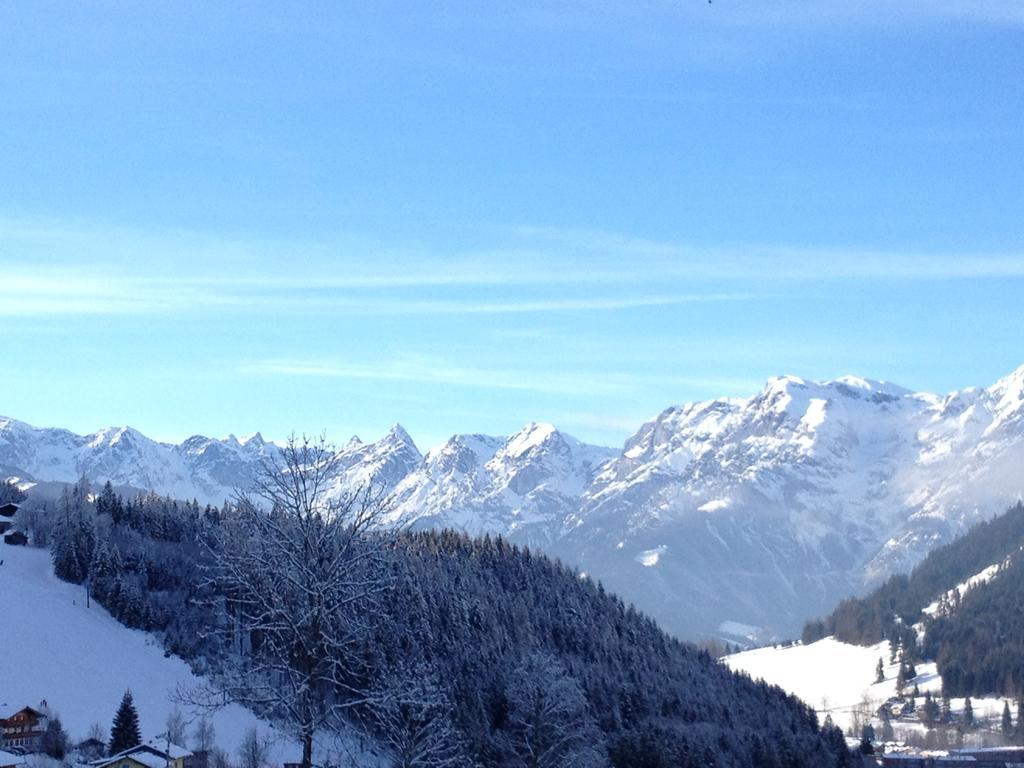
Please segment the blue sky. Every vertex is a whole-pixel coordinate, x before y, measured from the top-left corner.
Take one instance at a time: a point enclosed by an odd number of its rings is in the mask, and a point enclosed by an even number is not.
[[[991,382],[1024,362],[1024,3],[1017,1],[793,2],[440,2],[424,3],[66,3],[38,2],[0,5],[0,338],[8,370],[0,387],[0,414],[81,431],[127,422],[156,438],[327,430],[336,440],[376,437],[400,420],[424,448],[457,431],[510,433],[529,420],[551,421],[581,438],[614,445],[667,405],[719,395],[749,395],[778,372],[823,379],[851,372],[936,392]]]

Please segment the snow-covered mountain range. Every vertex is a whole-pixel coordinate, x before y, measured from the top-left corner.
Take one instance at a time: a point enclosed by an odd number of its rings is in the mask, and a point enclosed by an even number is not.
[[[931,548],[978,520],[1001,511],[1024,494],[1024,366],[990,387],[965,389],[943,396],[912,392],[891,384],[852,377],[817,383],[791,376],[772,378],[753,398],[713,400],[671,407],[643,426],[618,451],[584,444],[548,425],[530,423],[514,436],[456,435],[424,456],[398,424],[381,440],[366,444],[354,438],[341,449],[345,471],[339,489],[375,480],[394,492],[396,515],[422,526],[450,526],[476,533],[501,533],[574,563],[657,618],[667,629],[685,635],[721,632],[740,635],[742,624],[793,634],[805,618],[830,611],[837,599],[917,562]],[[260,459],[277,448],[257,435],[247,439],[193,437],[178,445],[158,443],[129,428],[109,429],[85,436],[0,418],[0,473],[37,481],[73,481],[79,476],[216,504],[247,486]]]

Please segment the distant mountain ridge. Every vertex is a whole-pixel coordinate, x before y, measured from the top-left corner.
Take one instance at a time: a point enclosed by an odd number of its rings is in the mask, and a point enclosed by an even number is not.
[[[909,569],[937,544],[1012,505],[1024,492],[1024,365],[989,388],[968,388],[944,396],[912,392],[897,385],[850,376],[818,383],[792,376],[772,378],[755,396],[689,403],[669,408],[644,425],[618,450],[587,445],[546,424],[530,423],[512,437],[459,434],[424,455],[398,424],[378,442],[351,441],[340,450],[345,470],[338,491],[373,480],[394,492],[395,514],[419,527],[452,527],[474,533],[499,533],[577,564],[679,634],[734,633],[737,626],[795,635],[806,618],[828,612],[841,597],[861,591],[892,573]],[[131,428],[109,429],[85,436],[0,418],[0,467],[29,479],[71,481],[81,476],[217,504],[248,485],[258,460],[278,449],[257,435],[249,439],[193,437],[176,446],[151,441]]]

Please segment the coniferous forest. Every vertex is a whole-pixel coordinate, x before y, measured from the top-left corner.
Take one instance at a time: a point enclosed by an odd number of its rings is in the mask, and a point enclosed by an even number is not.
[[[813,709],[778,688],[732,673],[703,651],[667,636],[655,623],[574,570],[498,538],[472,538],[446,531],[401,534],[388,541],[384,563],[389,578],[358,638],[359,664],[350,665],[352,676],[324,696],[350,700],[345,718],[400,752],[432,743],[431,757],[398,764],[508,766],[533,764],[525,755],[537,753],[536,740],[552,745],[546,765],[658,767],[679,766],[826,766],[847,764],[848,756],[841,733],[833,727],[820,730]],[[90,594],[124,624],[157,633],[167,649],[215,680],[260,643],[260,637],[239,638],[210,629],[224,626],[231,602],[210,577],[211,546],[239,512],[232,506],[202,507],[149,495],[124,500],[107,484],[92,502],[83,482],[52,505],[27,504],[20,513],[35,542],[50,547],[58,576],[87,586]],[[552,704],[537,711],[538,700]]]
[[[908,575],[893,576],[865,597],[845,600],[827,618],[807,623],[802,637],[806,643],[831,635],[850,643],[868,645],[890,638],[902,648],[908,660],[936,660],[946,696],[979,696],[993,693],[1014,697],[1024,696],[1024,670],[1020,663],[1024,648],[1024,504],[1019,503],[1004,514],[976,526],[952,543],[934,550]],[[989,566],[999,564],[997,576],[962,593],[957,586]],[[923,622],[925,630],[923,643],[919,643],[914,624]],[[934,617],[926,615],[922,610],[936,600],[938,604]]]

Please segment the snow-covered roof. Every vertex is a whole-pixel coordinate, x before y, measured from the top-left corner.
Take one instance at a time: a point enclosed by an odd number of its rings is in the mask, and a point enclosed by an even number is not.
[[[130,759],[152,768],[166,768],[168,760],[174,760],[187,757],[192,754],[189,750],[179,745],[155,738],[141,744],[108,757],[93,761],[90,765],[100,768],[112,765],[123,759]]]
[[[192,752],[184,747],[161,738],[157,737],[144,742],[144,746],[148,747],[168,756],[173,759],[177,759],[190,756]]]
[[[148,751],[140,749],[124,755],[121,759],[129,759],[146,766],[149,768],[167,768],[168,758],[154,754]]]
[[[27,761],[24,756],[14,754],[0,750],[0,766],[15,766],[23,764]]]

